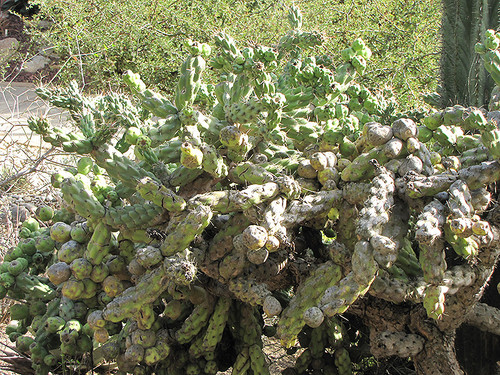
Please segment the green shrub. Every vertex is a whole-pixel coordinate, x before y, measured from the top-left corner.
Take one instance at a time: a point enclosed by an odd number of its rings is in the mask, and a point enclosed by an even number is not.
[[[241,40],[268,45],[285,32],[287,27],[279,16],[291,2],[277,2],[269,0],[253,1],[194,1],[182,0],[172,3],[164,0],[150,1],[107,1],[99,0],[90,2],[79,0],[38,0],[41,11],[37,18],[51,20],[53,25],[49,32],[33,31],[38,41],[54,46],[63,59],[62,69],[59,74],[61,81],[66,83],[71,79],[77,79],[91,89],[116,88],[120,85],[120,75],[128,69],[139,71],[146,82],[163,90],[169,90],[177,78],[177,69],[184,55],[182,42],[186,37],[203,42],[210,42],[216,33],[223,30]],[[304,21],[326,35],[326,44],[315,49],[315,54],[327,53],[337,57],[335,52],[357,37],[362,37],[374,51],[372,70],[367,75],[369,83],[386,85],[394,89],[402,105],[415,105],[420,91],[435,90],[438,62],[439,29],[441,14],[439,1],[383,1],[321,2],[316,0],[295,2],[303,9]]]
[[[94,88],[115,87],[121,84],[121,74],[128,69],[141,72],[146,81],[167,91],[177,79],[177,69],[183,59],[184,53],[182,45],[186,37],[202,41],[210,41],[217,31],[226,28],[233,33],[241,34],[243,27],[238,25],[238,20],[245,17],[248,24],[252,24],[254,28],[245,28],[247,37],[265,30],[267,34],[260,37],[259,43],[274,35],[281,26],[281,21],[273,21],[274,13],[277,9],[282,12],[281,7],[271,5],[270,17],[265,18],[261,15],[252,16],[248,7],[243,3],[232,5],[224,1],[180,1],[173,4],[166,1],[141,1],[133,2],[111,1],[94,1],[90,7],[88,1],[74,0],[67,1],[53,0],[40,0],[41,13],[38,18],[51,20],[54,24],[48,33],[33,31],[38,40],[46,44],[53,44],[57,51],[65,60],[60,75],[63,81],[75,78]],[[248,23],[248,18],[254,19]]]

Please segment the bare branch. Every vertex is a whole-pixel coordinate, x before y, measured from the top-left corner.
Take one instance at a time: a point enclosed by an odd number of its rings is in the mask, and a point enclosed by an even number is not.
[[[21,171],[13,175],[8,177],[0,182],[0,186],[3,186],[24,176],[37,171],[38,166],[57,148],[53,147],[47,151],[35,161],[33,165],[29,168]]]
[[[419,353],[423,348],[425,340],[422,336],[415,334],[407,334],[403,332],[397,332],[385,331],[375,335],[373,342],[371,344],[371,351],[373,355],[380,358],[381,357],[398,356],[403,358],[412,357]]]
[[[500,336],[500,310],[492,306],[482,303],[477,303],[472,310],[467,316],[465,323],[469,324],[478,328],[483,331],[489,332]]]

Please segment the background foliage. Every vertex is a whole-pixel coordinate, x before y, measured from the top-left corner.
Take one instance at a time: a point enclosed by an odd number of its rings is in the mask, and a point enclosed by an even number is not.
[[[139,72],[147,83],[166,91],[172,88],[177,76],[177,68],[185,55],[181,45],[187,37],[204,42],[213,43],[213,36],[223,29],[236,39],[268,45],[277,42],[277,37],[288,29],[282,14],[292,2],[269,0],[205,0],[145,0],[133,1],[99,0],[36,0],[40,10],[35,19],[50,19],[53,23],[52,28],[44,33],[33,28],[33,34],[39,42],[55,46],[56,50],[64,59],[59,78],[66,82],[75,78],[83,85],[94,90],[119,87],[121,74],[128,69]],[[327,43],[313,52],[319,54],[327,53],[340,60],[340,50],[357,37],[362,37],[374,51],[370,70],[366,76],[367,81],[393,88],[403,106],[416,106],[420,93],[435,90],[438,75],[439,47],[439,33],[441,14],[441,2],[437,0],[410,1],[406,0],[371,0],[333,1],[302,0],[294,2],[302,9],[305,27],[318,29],[327,36]]]

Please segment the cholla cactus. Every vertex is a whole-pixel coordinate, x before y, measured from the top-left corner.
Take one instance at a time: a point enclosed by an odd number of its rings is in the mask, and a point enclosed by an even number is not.
[[[220,76],[213,102],[197,100],[210,47],[190,41],[173,101],[147,88],[138,75],[129,71],[124,76],[134,98],[116,94],[89,99],[73,87],[57,90],[41,89],[39,93],[55,105],[69,109],[79,132],[56,129],[45,119],[30,119],[30,128],[51,144],[83,156],[76,172],[60,172],[53,180],[68,207],[56,216],[41,210],[42,229],[36,220],[25,221],[19,235],[25,239],[7,253],[0,275],[1,293],[26,302],[11,309],[19,325],[8,333],[21,351],[29,351],[37,374],[46,374],[73,359],[87,358],[93,347],[93,363],[115,360],[121,373],[214,374],[232,367],[232,374],[269,374],[261,335],[272,331],[284,346],[305,348],[290,371],[301,373],[321,368],[342,374],[351,374],[357,346],[371,344],[372,355],[412,358],[419,374],[460,374],[455,352],[446,346],[464,321],[485,328],[497,309],[477,304],[498,259],[497,221],[487,213],[491,202],[488,186],[500,179],[497,151],[495,114],[471,108],[455,107],[431,114],[418,123],[410,118],[392,118],[389,101],[355,81],[364,71],[371,52],[359,38],[341,54],[344,61],[336,70],[319,63],[325,58],[302,57],[302,37],[300,12],[294,7],[289,15],[293,31],[275,47],[240,47],[225,33],[216,38],[217,51],[208,63]],[[350,343],[347,329],[360,329],[361,337]],[[263,313],[276,320],[276,327],[264,326]],[[342,323],[341,314],[360,317]],[[353,326],[361,321],[371,330]],[[293,51],[285,48],[290,39]]]

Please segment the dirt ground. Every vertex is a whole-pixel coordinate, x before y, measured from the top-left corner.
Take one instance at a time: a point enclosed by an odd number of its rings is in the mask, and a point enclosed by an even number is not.
[[[34,73],[30,73],[22,70],[22,66],[28,59],[36,53],[36,47],[32,44],[29,36],[26,31],[25,23],[22,19],[15,15],[0,12],[0,40],[7,38],[16,38],[20,43],[20,47],[17,53],[13,55],[6,65],[6,70],[4,74],[0,76],[0,81],[11,82],[47,83],[52,81],[54,77],[57,73],[57,69],[54,68],[55,60],[44,68]]]

